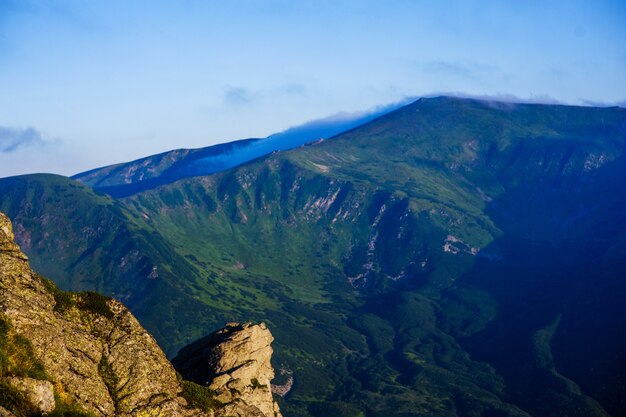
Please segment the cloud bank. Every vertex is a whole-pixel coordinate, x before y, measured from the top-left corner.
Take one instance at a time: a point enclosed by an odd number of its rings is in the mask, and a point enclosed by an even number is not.
[[[495,102],[517,104],[543,104],[556,105],[560,104],[567,105],[569,104],[547,95],[534,95],[527,98],[523,98],[515,95],[506,93],[496,94],[472,94],[460,92],[440,91],[442,92],[437,92],[423,95],[423,97],[430,98],[440,96],[447,96],[461,98],[472,99],[490,102]]]

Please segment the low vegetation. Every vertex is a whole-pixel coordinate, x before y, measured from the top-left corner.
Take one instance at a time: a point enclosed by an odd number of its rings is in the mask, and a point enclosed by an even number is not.
[[[183,398],[187,401],[188,407],[207,411],[215,410],[224,405],[215,399],[215,393],[209,388],[181,378],[179,379],[183,390],[181,394]]]
[[[10,323],[6,317],[0,316],[0,377],[8,375],[29,377],[35,379],[46,380],[47,378],[42,364],[35,359],[30,343],[27,339],[13,331]]]
[[[63,291],[58,288],[51,280],[41,276],[39,277],[48,291],[53,295],[55,301],[54,312],[63,313],[69,310],[73,307],[78,307],[80,311],[87,312],[97,315],[100,315],[110,319],[113,318],[113,313],[108,304],[110,298],[96,292],[90,291],[75,293]]]
[[[24,394],[9,384],[4,377],[11,376],[27,377],[40,380],[51,380],[46,374],[43,365],[35,359],[30,343],[27,339],[13,331],[11,324],[7,318],[0,314],[0,405],[11,412],[17,417],[40,417],[41,415],[36,408],[26,398]],[[65,396],[59,395],[57,386],[55,390],[56,408],[46,416],[50,417],[95,417],[83,411]]]
[[[118,399],[118,391],[119,379],[114,371],[112,366],[109,361],[106,354],[103,352],[100,360],[98,364],[98,372],[104,383],[114,404],[117,405]]]

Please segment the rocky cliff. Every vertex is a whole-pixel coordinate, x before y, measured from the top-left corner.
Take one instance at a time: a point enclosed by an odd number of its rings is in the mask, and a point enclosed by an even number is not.
[[[199,384],[207,386],[215,392],[217,400],[225,405],[227,409],[234,410],[238,403],[237,398],[245,398],[249,410],[247,416],[267,416],[282,417],[277,405],[273,400],[270,381],[274,378],[274,370],[270,363],[273,337],[264,323],[256,325],[248,323],[228,323],[226,327],[182,349],[173,362],[176,367],[184,377]]]
[[[270,398],[260,402],[257,386],[250,389],[228,382],[240,388],[235,398],[226,398],[221,390],[213,390],[184,380],[178,375],[152,336],[145,331],[133,316],[121,303],[94,293],[65,293],[56,288],[53,283],[37,275],[30,269],[27,258],[14,242],[11,222],[0,212],[0,415],[23,417],[55,411],[56,415],[91,416],[247,416],[273,417],[281,415]],[[225,330],[235,340],[246,340],[249,346],[264,345],[264,353],[251,353],[237,348],[237,344],[222,344],[215,352],[223,358],[215,358],[215,363],[233,363],[241,353],[244,362],[252,357],[261,365],[244,376],[267,386],[274,373],[269,364],[271,333],[263,326],[249,326],[234,332],[231,326]],[[232,373],[237,378],[243,371]],[[211,387],[219,388],[219,383],[213,383]],[[244,331],[251,328],[258,332]]]

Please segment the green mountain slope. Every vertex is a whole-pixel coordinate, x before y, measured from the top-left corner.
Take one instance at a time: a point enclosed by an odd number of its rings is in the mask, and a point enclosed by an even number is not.
[[[281,407],[287,416],[431,416],[623,415],[626,323],[620,301],[626,293],[623,275],[626,221],[624,145],[626,138],[626,110],[496,103],[443,97],[418,101],[339,136],[291,151],[278,153],[212,176],[189,178],[115,201],[96,195],[86,207],[101,207],[104,201],[122,214],[116,217],[131,232],[124,241],[136,242],[160,273],[147,299],[141,287],[130,295],[130,307],[150,331],[163,321],[181,327],[155,333],[171,354],[186,341],[222,324],[220,320],[266,320],[275,331],[276,367],[293,372],[294,385]],[[27,224],[31,184],[14,194],[16,186],[13,179],[0,181],[0,208]],[[26,252],[44,268],[56,249],[51,245]],[[109,268],[111,286],[98,288],[113,294],[137,277],[121,280],[118,271]],[[197,311],[161,307],[174,300],[190,300]],[[83,228],[95,220],[67,211],[66,218]],[[43,235],[55,222],[33,221],[27,228]],[[79,260],[80,237],[64,251]],[[112,257],[84,257],[104,266]],[[55,190],[41,201],[51,201],[64,193]],[[52,201],[42,214],[66,203]],[[113,251],[110,238],[100,246]]]
[[[285,366],[294,371],[296,386],[290,395],[291,411],[307,408],[317,415],[337,412],[319,399],[335,399],[337,410],[355,402],[361,407],[388,415],[392,408],[400,414],[417,412],[436,415],[455,406],[441,403],[448,392],[450,385],[475,408],[512,410],[510,415],[525,415],[512,405],[499,401],[499,377],[485,365],[476,363],[465,355],[442,366],[429,365],[420,384],[399,382],[402,373],[392,356],[399,354],[394,337],[419,324],[418,333],[453,352],[462,350],[453,339],[437,330],[435,297],[440,287],[449,285],[449,277],[457,274],[472,257],[466,254],[457,257],[440,251],[447,235],[443,229],[413,215],[407,199],[388,191],[331,179],[303,169],[277,157],[216,177],[190,180],[134,197],[126,202],[148,218],[148,222],[163,233],[179,253],[192,261],[204,279],[185,283],[203,302],[232,309],[234,318],[241,314],[269,321],[275,330],[278,367]],[[377,303],[384,298],[392,299],[390,317],[383,316]],[[474,383],[476,373],[491,385],[487,388]],[[418,292],[402,293],[414,286],[432,294],[432,298]],[[337,396],[341,390],[349,390],[345,395]]]
[[[62,176],[39,174],[0,179],[0,210],[8,214],[14,223],[16,240],[30,259],[34,270],[46,274],[63,289],[77,291],[91,290],[105,293],[122,301],[141,317],[142,322],[164,347],[174,344],[183,344],[197,336],[190,327],[197,329],[205,324],[223,320],[215,317],[216,311],[197,301],[182,291],[178,282],[179,276],[192,277],[197,273],[163,239],[160,234],[132,215],[119,202],[95,192],[83,184]]]

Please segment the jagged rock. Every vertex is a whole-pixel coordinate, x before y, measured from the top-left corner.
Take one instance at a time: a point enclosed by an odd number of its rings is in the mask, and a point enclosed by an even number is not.
[[[175,371],[151,335],[146,332],[127,309],[120,303],[95,294],[64,294],[51,284],[32,272],[25,256],[14,242],[11,224],[6,216],[0,212],[0,313],[10,320],[13,330],[30,342],[36,360],[43,364],[46,374],[61,387],[64,396],[69,396],[71,402],[98,416],[122,416],[159,415],[173,417],[210,415],[197,410],[190,410],[181,396],[182,389]],[[33,382],[29,395],[40,391]],[[45,385],[43,397],[49,398],[49,386]],[[24,380],[17,385],[24,386],[31,383]],[[49,408],[51,403],[47,402],[41,407]],[[37,380],[37,384],[52,384]]]
[[[225,414],[246,417],[280,417],[281,414],[277,404],[273,399],[269,384],[274,377],[274,370],[271,365],[270,361],[273,350],[271,344],[274,339],[264,323],[255,325],[250,323],[228,323],[226,327],[182,349],[173,362],[184,377],[206,386],[215,391],[217,400],[227,405],[221,411]]]
[[[53,386],[51,382],[38,380],[26,377],[9,377],[4,379],[12,386],[23,393],[32,405],[36,407],[36,409],[42,413],[48,413],[54,410],[56,404],[54,394]]]

